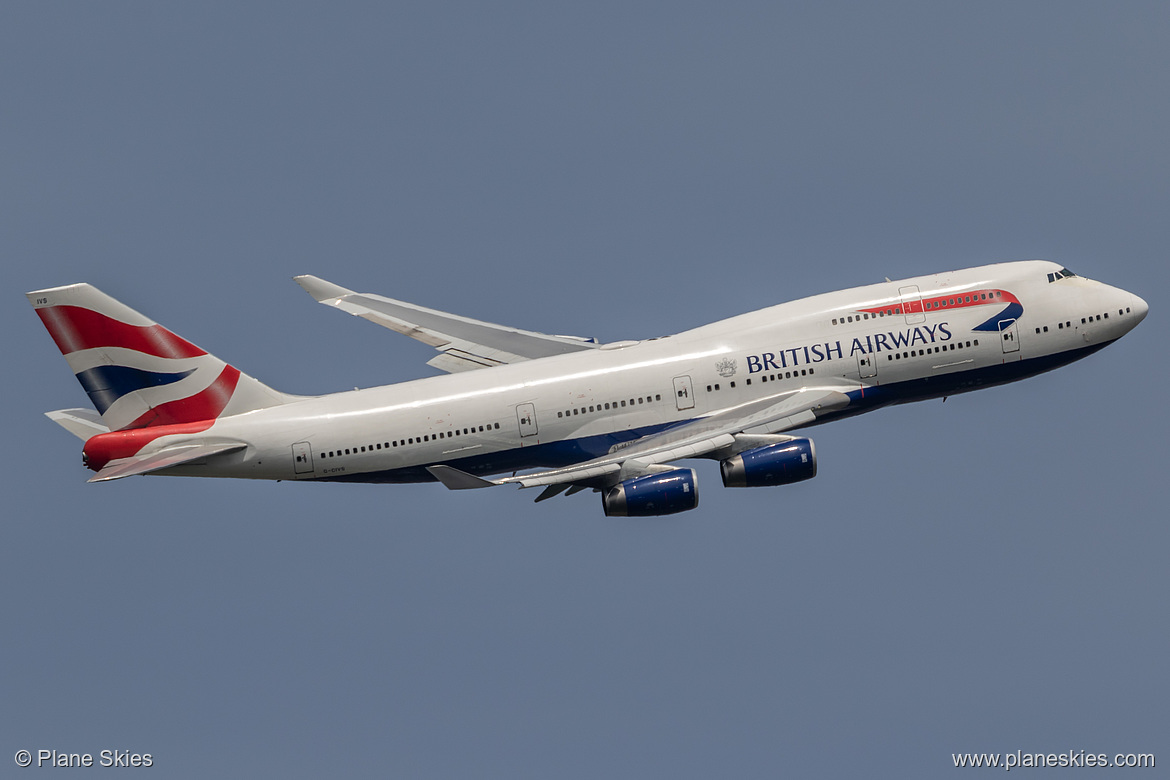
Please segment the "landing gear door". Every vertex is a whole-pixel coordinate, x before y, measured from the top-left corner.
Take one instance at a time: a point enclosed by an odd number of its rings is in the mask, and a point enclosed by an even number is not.
[[[311,474],[314,470],[312,458],[311,447],[308,442],[300,442],[292,445],[294,469],[296,475],[304,475]]]
[[[1020,348],[1018,336],[1017,320],[1012,319],[1008,320],[1003,320],[999,322],[999,328],[1003,353],[1006,354],[1018,352]]]
[[[521,437],[532,436],[538,434],[538,429],[534,405],[535,404],[529,403],[517,405],[516,410],[517,418]]]
[[[693,409],[695,405],[692,381],[689,376],[674,377],[673,381],[677,410]]]

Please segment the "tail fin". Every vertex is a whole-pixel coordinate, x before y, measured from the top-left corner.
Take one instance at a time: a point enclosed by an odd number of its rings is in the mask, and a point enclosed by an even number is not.
[[[275,391],[86,283],[30,292],[26,295],[110,431],[213,420],[219,417],[286,403],[296,398]]]

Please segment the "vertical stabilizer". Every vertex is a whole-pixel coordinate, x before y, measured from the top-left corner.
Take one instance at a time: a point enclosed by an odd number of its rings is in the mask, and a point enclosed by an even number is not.
[[[88,284],[78,284],[27,293],[28,298],[104,422],[111,431],[214,420],[219,417],[286,403],[296,398],[270,388]]]

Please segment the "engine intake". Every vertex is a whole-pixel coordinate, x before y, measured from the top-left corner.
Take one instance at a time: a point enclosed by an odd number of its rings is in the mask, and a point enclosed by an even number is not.
[[[721,461],[721,475],[725,487],[753,487],[786,485],[809,479],[816,475],[817,471],[814,443],[809,439],[801,438],[748,450],[725,460]]]
[[[648,475],[624,481],[603,494],[603,506],[606,516],[631,517],[662,516],[694,509],[698,504],[696,473],[690,469],[675,469],[667,472]]]

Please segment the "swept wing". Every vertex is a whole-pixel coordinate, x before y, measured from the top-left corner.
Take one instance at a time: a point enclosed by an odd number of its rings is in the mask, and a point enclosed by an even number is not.
[[[489,367],[600,347],[593,339],[570,336],[549,335],[476,320],[369,293],[359,293],[310,275],[294,276],[295,281],[319,302],[358,316],[434,347],[440,354],[427,363],[450,373]]]

